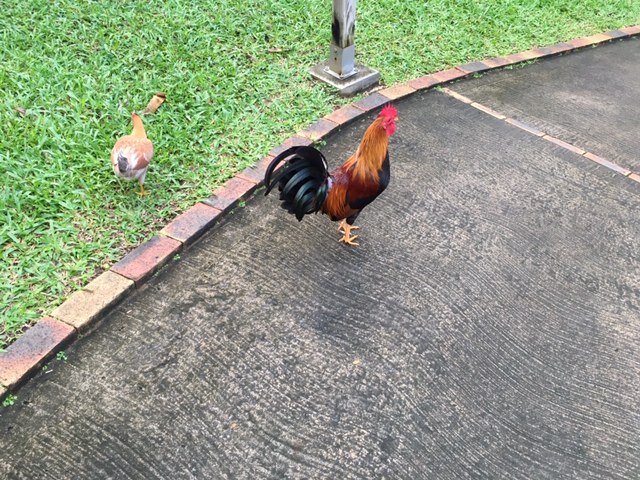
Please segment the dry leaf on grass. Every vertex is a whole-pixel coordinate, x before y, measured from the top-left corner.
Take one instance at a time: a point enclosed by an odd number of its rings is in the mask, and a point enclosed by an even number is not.
[[[150,101],[146,107],[143,112],[144,115],[155,113],[162,104],[166,99],[165,93],[161,92],[157,92]]]

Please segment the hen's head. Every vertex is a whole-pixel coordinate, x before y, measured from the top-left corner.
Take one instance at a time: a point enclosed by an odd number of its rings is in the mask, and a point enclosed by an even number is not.
[[[388,103],[381,111],[378,118],[382,118],[383,127],[385,130],[388,136],[392,136],[395,132],[396,128],[396,122],[398,119],[397,112],[396,108],[392,105]]]

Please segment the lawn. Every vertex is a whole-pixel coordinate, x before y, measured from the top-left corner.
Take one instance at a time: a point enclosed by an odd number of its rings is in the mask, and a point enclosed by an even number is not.
[[[0,349],[9,344],[30,322],[49,312],[67,296],[153,234],[178,213],[206,196],[233,174],[258,160],[271,148],[318,117],[347,102],[308,78],[307,69],[327,55],[331,4],[330,0],[233,0],[157,1],[3,0],[0,25]],[[391,84],[464,62],[510,53],[640,22],[640,2],[633,0],[447,0],[361,0],[358,5],[357,60],[381,71],[383,83]],[[137,185],[117,180],[110,169],[109,152],[116,138],[130,130],[130,111],[141,111],[156,90],[167,93],[167,101],[156,114],[145,117],[147,133],[154,142],[156,154],[145,183],[150,195],[141,200],[135,193]]]

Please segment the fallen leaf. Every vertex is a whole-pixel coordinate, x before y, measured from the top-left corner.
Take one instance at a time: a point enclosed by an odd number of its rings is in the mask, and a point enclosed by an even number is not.
[[[143,112],[144,115],[155,113],[162,104],[163,104],[166,99],[165,93],[161,92],[157,92],[149,102]]]
[[[267,49],[268,54],[269,53],[282,53],[287,52],[291,50],[290,48],[271,48]]]
[[[354,366],[355,364],[356,366],[361,364],[362,362],[363,361],[359,358],[357,358],[352,362]]]

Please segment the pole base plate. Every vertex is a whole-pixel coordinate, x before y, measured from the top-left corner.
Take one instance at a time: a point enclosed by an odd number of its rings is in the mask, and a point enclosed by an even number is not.
[[[330,71],[329,66],[327,61],[318,64],[311,68],[309,73],[314,78],[330,85],[338,90],[339,95],[345,97],[352,96],[375,85],[379,82],[380,76],[379,72],[373,69],[360,65],[356,64],[354,69],[358,73],[344,78],[340,78]]]

